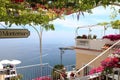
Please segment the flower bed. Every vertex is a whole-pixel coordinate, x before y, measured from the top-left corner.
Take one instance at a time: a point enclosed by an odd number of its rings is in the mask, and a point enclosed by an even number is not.
[[[120,34],[113,34],[109,35],[103,36],[103,39],[107,38],[105,39],[110,39],[112,41],[119,40],[120,38]]]

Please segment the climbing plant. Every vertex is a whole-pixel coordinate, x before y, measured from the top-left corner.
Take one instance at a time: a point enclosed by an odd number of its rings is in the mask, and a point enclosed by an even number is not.
[[[96,7],[101,6],[107,7],[109,5],[115,5],[120,6],[120,0],[0,0],[0,22],[4,22],[10,26],[13,24],[20,25],[33,24],[35,25],[50,26],[51,29],[55,29],[53,28],[54,26],[48,22],[52,20],[53,20],[63,15],[68,15],[74,13],[78,12],[77,13],[77,15],[82,15],[80,14],[84,15],[84,11],[85,12],[91,13],[91,9],[92,9]],[[47,27],[46,27],[47,29],[49,28]],[[79,16],[78,17],[79,19]]]
[[[29,25],[33,24],[36,25],[40,25],[46,27],[46,29],[54,29],[54,26],[53,25],[48,22],[52,20],[56,17],[55,16],[54,12],[50,11],[46,11],[42,9],[38,9],[37,11],[32,9],[33,8],[29,7],[29,3],[27,2],[14,2],[14,0],[0,0],[0,22],[5,22],[5,24],[11,26],[12,24],[21,25],[25,25],[29,24]],[[50,27],[47,27],[48,26]]]

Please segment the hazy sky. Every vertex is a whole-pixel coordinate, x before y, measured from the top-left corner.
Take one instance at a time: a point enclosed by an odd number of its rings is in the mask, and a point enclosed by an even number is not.
[[[43,33],[45,34],[44,39],[49,39],[53,41],[59,42],[60,39],[60,42],[66,43],[73,42],[75,37],[75,31],[78,26],[83,26],[92,25],[103,22],[109,22],[113,19],[110,19],[110,15],[112,11],[111,12],[110,7],[108,8],[107,8],[100,7],[96,8],[92,10],[93,12],[93,14],[84,13],[86,14],[83,16],[81,14],[79,20],[77,20],[76,13],[65,17],[65,19],[57,19],[53,21],[53,22],[55,26],[56,31],[55,29],[55,31],[51,31],[45,32]],[[102,35],[101,32],[103,32],[103,28],[102,31],[100,28],[96,28],[96,33],[94,30],[93,32],[94,34],[99,33],[101,33],[97,35]],[[80,32],[79,31],[80,35],[82,32],[86,34],[88,34],[89,33],[87,29],[87,31],[83,30],[81,30],[83,31],[79,30]],[[120,19],[120,15],[119,17],[118,15],[116,19]],[[107,31],[112,33],[115,31],[111,31],[109,30]],[[116,9],[119,9],[117,6]]]

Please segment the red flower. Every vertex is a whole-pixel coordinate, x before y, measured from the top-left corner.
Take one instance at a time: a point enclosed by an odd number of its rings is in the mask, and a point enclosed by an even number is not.
[[[99,66],[99,67],[91,69],[89,73],[90,75],[95,73],[102,72],[104,70],[102,66]]]
[[[70,75],[71,77],[75,77],[73,76],[75,75],[72,71]]]
[[[117,63],[119,62],[119,58],[117,57],[115,57],[112,59],[114,63],[118,62]]]
[[[92,68],[89,73],[90,75],[96,73],[96,68]]]
[[[103,40],[105,38],[112,40],[111,41],[119,40],[120,38],[120,34],[115,35],[113,34],[109,35],[103,36]]]
[[[62,73],[62,77],[65,78],[67,77],[67,74],[66,73]]]
[[[117,49],[117,50],[113,52],[113,54],[117,54],[120,55],[120,49]]]
[[[114,58],[109,57],[107,58],[101,62],[101,65],[105,68],[109,67],[112,68],[120,66],[119,65],[119,58],[117,57],[112,57]]]
[[[102,72],[104,70],[102,66],[98,66],[100,67],[96,68],[96,72]]]
[[[16,3],[23,2],[25,1],[23,0],[11,0],[11,1]]]

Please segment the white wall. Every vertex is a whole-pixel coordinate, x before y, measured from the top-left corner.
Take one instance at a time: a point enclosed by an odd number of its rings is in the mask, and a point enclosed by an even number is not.
[[[111,41],[107,39],[76,39],[76,47],[81,48],[93,49],[97,50],[101,50],[102,47],[106,44],[112,44],[116,42],[117,41]]]

